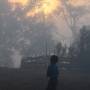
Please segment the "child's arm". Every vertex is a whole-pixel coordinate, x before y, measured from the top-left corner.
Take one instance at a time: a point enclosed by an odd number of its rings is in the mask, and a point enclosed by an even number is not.
[[[59,71],[58,66],[56,66],[56,70],[57,78],[59,75]]]

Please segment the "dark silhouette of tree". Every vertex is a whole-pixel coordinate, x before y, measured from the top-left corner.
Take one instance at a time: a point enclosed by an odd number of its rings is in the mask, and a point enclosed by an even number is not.
[[[64,57],[66,55],[66,51],[67,49],[66,44],[64,47],[60,41],[56,46],[56,54],[60,57]]]
[[[68,49],[69,53],[68,51],[68,56],[73,59],[76,59],[77,58],[80,51],[79,44],[79,40],[76,41],[78,42],[73,42]],[[78,39],[79,39],[79,38],[78,37]]]
[[[84,26],[80,31],[80,43],[79,44],[80,52],[78,56],[79,58],[79,62],[81,66],[85,69],[85,68],[89,68],[90,66],[90,26],[89,28],[86,26]]]
[[[69,53],[68,54],[71,59],[74,55],[74,47],[71,45],[69,48]]]
[[[66,54],[67,49],[66,45],[62,47],[62,52],[61,56],[64,57],[66,57],[67,53]]]
[[[60,41],[56,46],[56,54],[59,56],[61,56],[62,45]]]

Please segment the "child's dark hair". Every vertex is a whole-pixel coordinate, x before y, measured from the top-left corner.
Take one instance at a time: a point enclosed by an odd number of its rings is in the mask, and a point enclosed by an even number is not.
[[[58,56],[54,55],[53,54],[50,58],[50,62],[53,64],[56,64],[58,61]]]

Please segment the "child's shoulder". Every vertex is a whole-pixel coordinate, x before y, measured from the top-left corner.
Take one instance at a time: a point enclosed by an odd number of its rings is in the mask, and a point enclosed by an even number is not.
[[[57,64],[49,64],[48,67],[57,67]]]

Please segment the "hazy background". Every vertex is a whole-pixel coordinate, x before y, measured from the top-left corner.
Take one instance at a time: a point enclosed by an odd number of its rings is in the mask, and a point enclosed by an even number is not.
[[[57,43],[62,42],[64,46],[66,44],[68,48],[77,34],[78,36],[79,30],[83,25],[90,25],[90,9],[89,11],[90,5],[90,0],[61,0],[60,2],[60,6],[53,12],[52,13],[45,16],[42,11],[33,16],[26,16],[26,13],[30,12],[37,4],[34,4],[37,3],[41,0],[37,0],[36,3],[35,0],[28,0],[28,5],[24,5],[24,4],[19,2],[15,4],[16,3],[10,3],[10,1],[8,0],[0,0],[0,64],[1,66],[18,67],[20,66],[20,64],[22,56],[30,56],[41,55],[45,55],[46,45],[49,50],[50,54],[54,52],[54,48]],[[24,0],[19,0],[22,2],[24,2]],[[50,1],[52,2],[56,1],[54,0]],[[58,1],[60,0],[55,0]],[[72,29],[73,28],[75,29]]]

